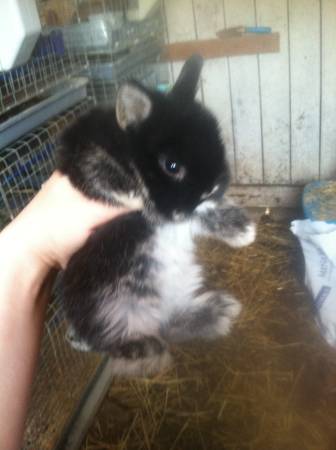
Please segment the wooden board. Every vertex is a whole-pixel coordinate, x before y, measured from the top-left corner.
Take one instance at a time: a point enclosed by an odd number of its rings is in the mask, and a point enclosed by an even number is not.
[[[216,58],[226,56],[232,56],[279,52],[279,33],[274,33],[262,35],[248,33],[241,36],[232,36],[221,39],[212,39],[178,42],[166,45],[162,54],[162,59],[169,61],[183,61],[196,52],[205,58]]]
[[[216,31],[224,28],[224,21],[223,0],[213,0],[209,1],[203,0],[193,0],[194,14],[195,25],[196,29],[196,33],[199,39],[205,39],[216,38]]]
[[[263,148],[264,164],[264,184],[288,184],[290,181],[290,112],[288,56],[288,19],[287,0],[257,0],[257,21],[258,25],[267,25],[279,31],[281,38],[281,51],[277,54],[259,55],[260,82]]]
[[[204,102],[215,115],[219,123],[223,139],[226,149],[226,157],[230,166],[233,181],[235,181],[235,168],[233,128],[231,102],[231,94],[228,62],[227,58],[207,59],[202,70],[202,79]],[[220,29],[224,27],[224,17],[223,4],[222,0],[214,0],[210,2],[202,0],[194,0],[194,10],[197,36],[201,39],[211,38],[215,36],[216,30]]]
[[[176,42],[194,40],[197,38],[194,20],[193,5],[192,0],[164,0],[164,8],[166,16],[168,45]],[[173,62],[171,65],[172,81],[175,82],[182,68],[183,62]],[[203,101],[202,86],[197,95],[198,100]]]
[[[244,207],[283,208],[300,208],[302,201],[302,187],[298,186],[282,186],[274,185],[270,186],[260,185],[251,185],[247,186],[237,185],[232,185],[228,192],[229,196],[233,198],[236,203]]]
[[[243,184],[258,184],[263,182],[263,171],[261,129],[260,100],[258,69],[258,64],[257,57],[254,55],[229,59],[232,97],[233,119],[234,126],[235,144],[236,170],[237,174],[236,181]],[[238,2],[235,0],[225,0],[225,24],[227,28],[238,26],[242,24],[246,26],[255,25],[254,4],[253,0],[242,0]]]
[[[225,140],[229,142],[231,167],[236,174],[234,181],[246,184],[252,183],[281,184],[304,184],[318,177],[327,178],[336,177],[336,45],[336,4],[335,0],[246,0],[164,0],[169,13],[169,27],[173,29],[168,43],[215,39],[217,30],[240,26],[269,26],[280,35],[280,52],[255,56],[225,57],[207,60],[203,73],[203,91],[205,104],[215,111],[221,122]],[[176,76],[183,62],[174,62],[172,65]],[[225,96],[227,88],[230,94]]]
[[[291,0],[289,13],[290,41],[290,65],[291,87],[291,176],[293,184],[301,184],[319,178],[320,119],[320,0]]]
[[[336,44],[336,4],[335,0],[322,0],[322,47],[321,70],[322,77],[321,88],[321,153],[320,170],[322,179],[335,179],[336,175]]]

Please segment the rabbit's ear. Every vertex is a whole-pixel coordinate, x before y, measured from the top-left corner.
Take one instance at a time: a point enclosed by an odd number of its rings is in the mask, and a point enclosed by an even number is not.
[[[120,88],[117,95],[116,104],[116,115],[119,126],[124,130],[129,126],[136,126],[143,122],[150,114],[152,107],[152,101],[143,89],[135,84],[129,83],[125,83]]]
[[[172,89],[171,93],[175,98],[180,100],[184,102],[187,101],[192,101],[195,97],[202,68],[203,64],[203,59],[199,54],[194,54],[187,60],[183,66],[178,78],[175,84]]]

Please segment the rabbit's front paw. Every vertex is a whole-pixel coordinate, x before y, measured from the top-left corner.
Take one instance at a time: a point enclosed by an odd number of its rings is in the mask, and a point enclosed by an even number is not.
[[[204,202],[201,206],[197,208],[196,212],[198,219],[196,231],[202,234],[214,237],[223,241],[232,247],[236,248],[249,245],[256,239],[256,226],[249,218],[244,209],[238,207],[231,202],[222,200],[222,202],[218,204],[214,202]]]
[[[232,247],[237,248],[250,245],[251,244],[255,241],[256,235],[256,227],[255,223],[251,222],[250,223],[238,231],[238,228],[231,236],[229,235],[225,236],[223,239],[226,243]]]

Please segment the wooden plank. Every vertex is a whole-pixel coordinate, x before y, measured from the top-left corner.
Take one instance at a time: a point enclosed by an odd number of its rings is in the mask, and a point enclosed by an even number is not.
[[[290,182],[290,115],[288,41],[288,19],[287,0],[257,0],[257,23],[261,26],[266,25],[280,32],[281,40],[281,50],[279,54],[260,55],[259,59],[261,100],[263,132],[264,180],[265,184],[285,184]]]
[[[273,186],[257,185],[244,186],[240,185],[231,185],[227,194],[234,199],[239,205],[247,207],[268,207],[272,208],[276,207],[295,208],[299,207],[301,205],[302,195],[302,187],[298,186],[287,186],[271,185]]]
[[[176,42],[193,40],[197,39],[194,21],[192,0],[164,0],[164,6],[166,18],[168,42],[168,46]],[[172,77],[172,81],[175,82],[181,70],[183,64],[182,60],[178,62],[172,62],[171,67]],[[202,94],[200,90],[197,94],[197,98],[202,102]]]
[[[230,84],[227,58],[219,58],[215,59],[208,59],[204,65],[202,75],[204,103],[215,115],[219,123],[221,132],[226,150],[226,157],[229,164],[232,176],[232,180],[235,181],[235,167],[234,152],[233,129],[231,101]],[[213,0],[210,2],[206,0],[194,0],[194,8],[197,34],[200,39],[203,39],[215,37],[216,31],[224,27],[224,17],[223,4],[222,0]]]
[[[166,45],[163,51],[162,56],[163,60],[174,61],[183,61],[195,53],[198,53],[205,58],[214,58],[226,56],[237,56],[264,53],[272,53],[279,52],[279,33],[274,33],[262,35],[248,33],[241,36],[232,36],[221,39],[214,39],[185,41]]]
[[[320,0],[314,0],[291,0],[289,13],[290,39],[291,102],[291,137],[292,143],[291,162],[292,179],[293,183],[301,184],[319,178],[320,119]]]
[[[168,44],[183,40],[196,39],[194,25],[192,18],[192,4],[191,0],[164,0],[164,5],[167,34]],[[178,63],[178,64],[173,63],[171,66],[172,81],[174,83],[183,64]]]
[[[168,37],[170,43],[175,42],[185,41],[195,39],[195,29],[194,25],[193,16],[192,0],[165,0],[164,3],[165,10],[168,30]]]
[[[205,39],[216,38],[216,32],[224,27],[224,21],[223,0],[193,0],[195,21],[196,23],[196,29],[197,35],[199,39]]]
[[[336,5],[335,0],[322,0],[322,65],[321,69],[322,79],[322,92],[321,105],[322,109],[321,126],[321,178],[326,179],[331,178],[335,179],[336,175],[336,80],[336,11]]]
[[[237,172],[237,182],[245,184],[257,184],[263,182],[262,154],[261,129],[260,104],[259,88],[258,63],[256,56],[244,56],[239,58],[230,58],[229,62],[230,68],[230,77],[231,81],[235,147],[235,152]],[[247,26],[255,25],[254,4],[253,0],[225,0],[225,9],[226,27],[228,28],[242,25]]]
[[[166,5],[166,0],[161,0],[160,4],[164,23],[164,43],[167,44],[170,42],[169,31],[169,25],[167,20]],[[163,62],[161,63],[167,65],[168,69],[168,81],[169,85],[173,85],[173,76],[172,63],[167,64]]]

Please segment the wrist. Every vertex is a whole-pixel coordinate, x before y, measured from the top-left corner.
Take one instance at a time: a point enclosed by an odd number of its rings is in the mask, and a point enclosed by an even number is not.
[[[25,230],[25,235],[21,230],[19,225],[14,221],[5,228],[0,234],[0,284],[5,291],[4,296],[12,306],[18,298],[24,304],[24,299],[36,299],[46,277],[51,269],[48,263],[41,258],[38,251],[31,242],[27,238],[27,233],[29,236],[29,230]]]

